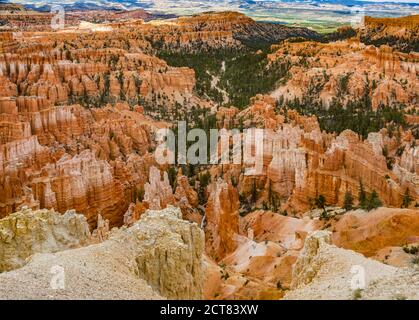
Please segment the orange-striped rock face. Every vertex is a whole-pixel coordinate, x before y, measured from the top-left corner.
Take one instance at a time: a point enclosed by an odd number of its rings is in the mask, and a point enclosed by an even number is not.
[[[64,32],[7,34],[2,37],[2,43],[13,43],[3,47],[0,62],[0,215],[4,216],[24,206],[35,208],[53,208],[61,213],[72,208],[87,216],[89,224],[94,227],[98,214],[110,221],[111,225],[121,225],[130,203],[138,202],[138,194],[149,180],[149,168],[156,163],[150,149],[155,148],[154,132],[166,124],[144,114],[145,104],[154,109],[157,99],[168,111],[177,102],[187,100],[196,107],[212,105],[194,96],[195,72],[188,68],[174,68],[151,54],[151,45],[145,38],[147,34],[152,35],[158,28],[147,26],[140,30],[135,22],[110,26],[119,30],[91,33],[83,29],[68,29]],[[190,207],[189,200],[196,206],[196,194],[182,182],[183,191],[179,190],[177,202],[182,202],[185,213],[189,212],[192,220],[200,221],[200,216]]]
[[[242,47],[240,40],[267,35],[270,27],[280,38],[296,33],[311,34],[306,30],[291,31],[288,27],[262,26],[242,14],[227,12],[201,15],[147,23],[140,21],[114,22],[116,13],[97,17],[101,19],[112,19],[112,23],[74,25],[58,32],[0,33],[0,219],[27,206],[32,209],[53,209],[61,214],[72,208],[85,216],[91,228],[95,228],[99,214],[113,226],[132,225],[149,209],[160,210],[172,205],[181,208],[183,219],[195,222],[205,231],[207,282],[204,295],[208,298],[250,299],[278,299],[292,283],[292,268],[309,232],[329,227],[336,245],[370,256],[381,257],[393,248],[399,254],[402,244],[417,241],[418,217],[416,205],[418,201],[419,147],[413,131],[401,128],[391,133],[386,129],[371,134],[365,140],[348,129],[338,134],[322,131],[316,116],[305,116],[292,109],[280,109],[279,98],[291,100],[319,90],[311,97],[327,106],[337,97],[345,102],[369,95],[373,109],[391,102],[402,104],[413,113],[405,117],[410,127],[417,123],[418,53],[403,53],[390,46],[367,45],[353,39],[331,43],[285,41],[273,47],[269,61],[289,61],[289,73],[270,95],[258,94],[243,111],[233,106],[222,107],[195,92],[198,72],[188,67],[174,67],[155,56],[158,50],[185,50],[196,53],[200,50]],[[156,130],[169,127],[177,120],[196,120],[205,123],[213,115],[218,128],[265,128],[263,140],[252,141],[248,147],[253,153],[263,141],[262,174],[248,174],[249,163],[206,166],[187,165],[174,169],[157,163],[154,157]],[[354,206],[358,205],[358,195],[361,185],[368,197],[375,191],[385,208],[370,212],[349,212],[323,221],[310,210],[317,205],[315,199],[322,195],[326,206],[343,206],[348,193],[352,193]],[[400,264],[407,257],[396,254],[393,260]],[[342,76],[348,76],[345,88],[341,86]],[[136,12],[126,17],[137,18],[143,12]],[[73,22],[80,18],[81,13],[73,13]],[[19,17],[14,20],[23,25],[24,21]],[[394,209],[407,205],[410,209]]]
[[[339,97],[344,101],[353,101],[366,94],[370,96],[373,109],[377,109],[379,105],[389,105],[393,103],[403,104],[412,107],[417,105],[419,85],[416,76],[419,67],[418,63],[419,57],[417,53],[401,53],[384,44],[379,48],[372,46],[367,46],[355,40],[350,40],[341,42],[324,44],[315,42],[284,43],[273,47],[275,52],[269,56],[272,61],[283,59],[290,61],[293,66],[290,71],[290,78],[286,83],[275,90],[272,95],[277,98],[282,97],[286,100],[291,100],[295,98],[301,98],[310,92],[319,101],[326,105],[330,104],[334,98]],[[342,87],[342,79],[347,76],[348,86]],[[367,87],[367,82],[371,84]]]
[[[369,257],[376,255],[379,251],[388,247],[401,247],[408,244],[418,242],[415,238],[419,231],[419,220],[417,210],[381,208],[367,214],[360,212],[354,212],[347,214],[334,225],[335,231],[332,238],[334,244],[341,247],[359,252]]]
[[[417,51],[417,44],[419,40],[419,15],[411,15],[406,17],[394,18],[381,18],[365,17],[364,27],[359,32],[360,37],[364,42],[374,44],[387,42],[399,50],[405,52]]]
[[[206,251],[214,260],[219,261],[229,253],[233,252],[237,247],[237,242],[236,237],[239,231],[238,217],[239,201],[237,190],[231,185],[221,180],[218,180],[211,185],[209,190],[210,196],[205,210],[207,223],[206,228]]]

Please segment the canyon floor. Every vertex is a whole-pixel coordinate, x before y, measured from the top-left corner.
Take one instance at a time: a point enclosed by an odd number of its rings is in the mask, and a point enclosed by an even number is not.
[[[92,10],[72,12],[62,30],[50,30],[51,14],[0,4],[0,163],[0,299],[410,299],[419,300],[419,80],[419,15],[399,18],[366,18],[364,29],[341,28],[330,34],[320,34],[309,29],[257,22],[238,12],[209,12],[185,17],[155,16],[143,10],[115,12]],[[162,164],[156,156],[160,146],[159,133],[164,129],[172,129],[178,142],[180,121],[185,121],[187,130],[200,129],[209,137],[210,129],[238,130],[240,138],[254,129],[264,129],[259,141],[245,138],[240,150],[254,154],[253,161],[222,161],[223,138],[216,137],[215,163]],[[257,160],[260,165],[259,172],[254,170]],[[234,143],[231,135],[226,145]]]

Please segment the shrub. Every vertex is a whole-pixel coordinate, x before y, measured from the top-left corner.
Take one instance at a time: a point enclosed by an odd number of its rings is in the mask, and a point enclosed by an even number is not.
[[[353,291],[353,300],[358,300],[362,298],[362,289],[357,289]]]

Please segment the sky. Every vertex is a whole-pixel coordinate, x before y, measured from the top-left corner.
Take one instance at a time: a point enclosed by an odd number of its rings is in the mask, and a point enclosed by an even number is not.
[[[418,3],[418,1],[416,0],[397,0],[399,1],[393,0],[361,0],[359,1],[372,2],[376,2],[380,3],[381,1],[381,3],[386,2],[391,2],[408,3]]]

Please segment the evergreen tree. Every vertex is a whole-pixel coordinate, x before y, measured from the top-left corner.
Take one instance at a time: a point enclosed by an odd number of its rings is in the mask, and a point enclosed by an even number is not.
[[[411,196],[410,197],[410,193],[409,188],[407,188],[403,196],[402,207],[403,208],[408,208],[410,204],[413,200]]]
[[[324,196],[323,195],[319,195],[319,196],[315,198],[315,203],[317,207],[323,209],[324,213],[326,211],[325,207],[326,203],[326,200]]]
[[[175,191],[177,182],[177,175],[178,173],[175,167],[171,166],[167,171],[168,174],[169,182],[173,190],[174,191]]]
[[[140,202],[142,202],[144,200],[144,196],[145,192],[143,188],[142,187],[140,188],[135,188],[133,191],[133,200],[134,204],[137,200]]]
[[[277,196],[273,191],[271,182],[269,182],[268,195],[269,205],[269,209],[275,212],[277,212],[280,204],[280,202]]]
[[[382,203],[378,196],[377,192],[374,189],[368,198],[367,201],[367,208],[365,208],[369,211],[373,209],[375,209],[383,205],[382,204]]]
[[[345,194],[344,203],[344,209],[347,211],[349,211],[353,209],[353,197],[351,191],[347,191]]]
[[[198,176],[199,181],[198,196],[199,204],[204,205],[206,202],[207,201],[205,191],[211,180],[211,174],[208,172],[206,172],[199,175]]]
[[[359,205],[362,209],[366,209],[367,205],[367,196],[363,186],[362,180],[361,182],[360,180],[359,193],[358,197]]]
[[[256,185],[256,181],[254,178],[251,191],[251,202],[253,205],[256,204],[258,194]]]

